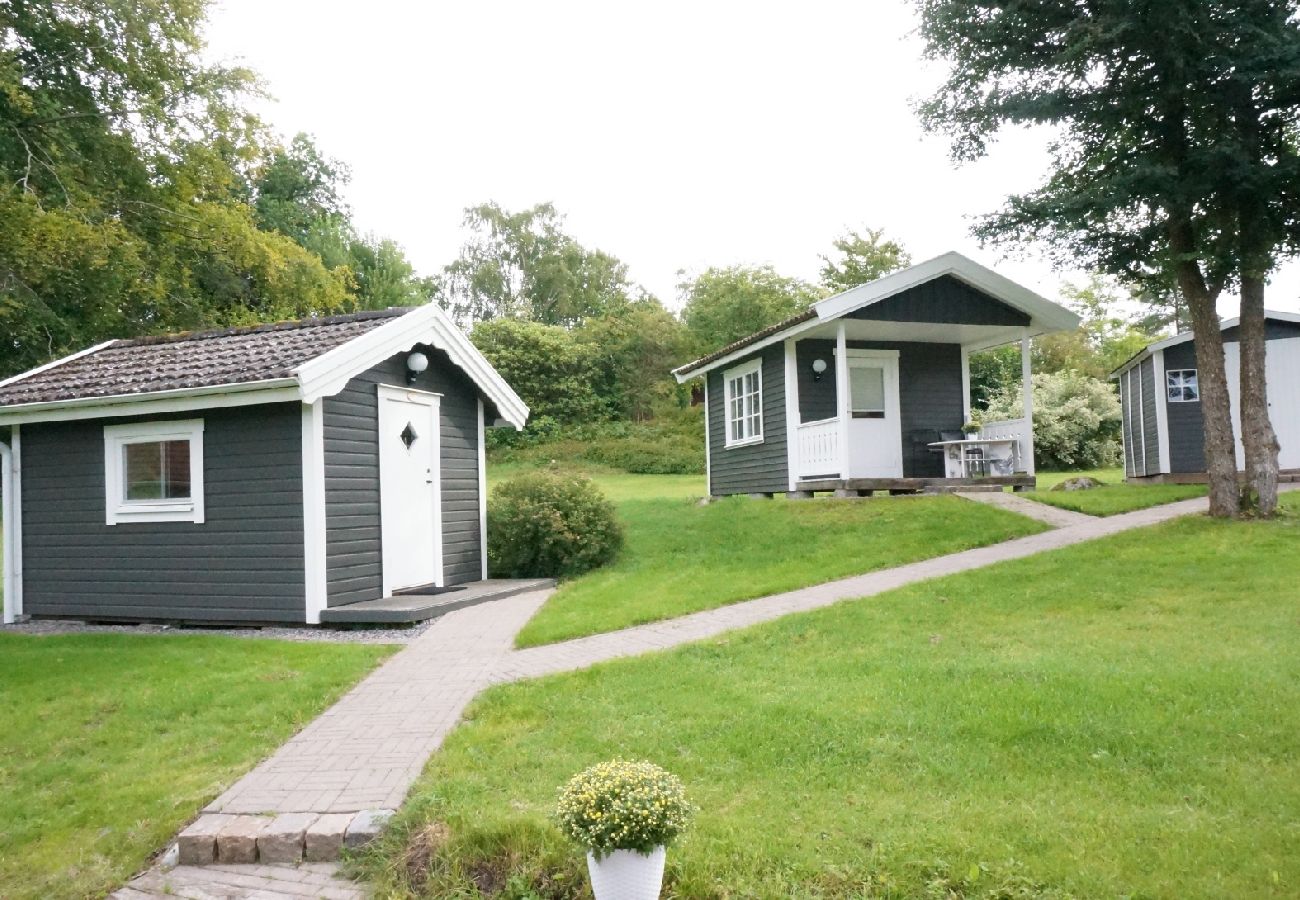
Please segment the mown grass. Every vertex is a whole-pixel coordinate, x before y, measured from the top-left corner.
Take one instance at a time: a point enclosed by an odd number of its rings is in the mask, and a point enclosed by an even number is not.
[[[1108,516],[1206,495],[1206,485],[1150,484],[1125,484],[1123,469],[1045,473],[1037,473],[1037,490],[1020,494],[1025,498],[1094,516]],[[1102,487],[1083,491],[1051,491],[1052,487],[1066,479],[1081,476],[1092,477],[1104,483]]]
[[[362,863],[382,896],[476,897],[480,888],[507,890],[503,897],[586,897],[581,857],[546,820],[559,784],[590,763],[615,756],[651,759],[680,774],[701,810],[695,830],[669,854],[666,897],[981,897],[1293,897],[1300,893],[1300,632],[1295,601],[1300,498],[1290,495],[1290,519],[1264,523],[1191,518],[799,615],[675,651],[495,689],[472,704],[468,720],[435,757],[385,843]]]
[[[1045,526],[1024,517],[952,497],[880,498],[869,500],[756,500],[735,496],[702,507],[688,499],[624,499],[616,505],[626,531],[626,546],[615,563],[563,584],[517,637],[517,646],[526,647],[610,631],[992,543],[1044,530]]]
[[[196,636],[137,636],[94,634],[42,637],[0,634],[0,656],[4,661],[4,684],[0,692],[0,896],[41,898],[98,896],[114,888],[134,872],[207,802],[326,707],[394,648],[370,645],[311,644]]]

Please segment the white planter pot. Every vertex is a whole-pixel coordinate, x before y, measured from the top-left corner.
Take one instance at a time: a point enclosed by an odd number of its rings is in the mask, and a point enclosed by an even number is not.
[[[590,852],[587,856],[589,873],[596,900],[659,900],[667,849],[661,844],[649,854],[644,855],[635,851],[617,850],[598,860]]]

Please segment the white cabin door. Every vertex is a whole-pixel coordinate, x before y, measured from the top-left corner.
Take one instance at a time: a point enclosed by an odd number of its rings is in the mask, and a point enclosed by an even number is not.
[[[381,385],[378,389],[378,410],[383,586],[385,595],[400,589],[433,584],[442,586],[439,448],[439,398],[436,394]]]
[[[849,394],[849,478],[902,478],[901,430],[897,351],[850,350],[848,354]]]

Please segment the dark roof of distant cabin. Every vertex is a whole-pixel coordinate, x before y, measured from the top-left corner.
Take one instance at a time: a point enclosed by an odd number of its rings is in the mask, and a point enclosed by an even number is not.
[[[119,396],[252,383],[293,377],[299,366],[410,311],[404,307],[385,310],[215,330],[117,340],[86,354],[78,355],[44,369],[35,370],[0,387],[0,406]]]
[[[810,307],[803,311],[725,346],[703,357],[678,367],[672,371],[676,374],[684,375],[741,349],[778,333],[786,329],[816,317],[816,308]]]

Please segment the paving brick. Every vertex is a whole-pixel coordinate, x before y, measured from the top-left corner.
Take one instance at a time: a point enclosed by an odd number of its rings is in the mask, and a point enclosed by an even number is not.
[[[232,820],[232,816],[221,814],[203,814],[181,832],[178,838],[178,862],[182,865],[203,865],[213,863],[216,858],[216,839],[220,830]]]
[[[285,813],[277,816],[260,832],[257,838],[258,859],[263,863],[274,864],[297,864],[303,857],[305,832],[318,816],[314,813]]]
[[[347,828],[354,815],[350,813],[331,813],[320,815],[305,832],[305,858],[307,862],[328,862],[336,860],[340,857]]]
[[[362,811],[356,814],[348,826],[344,839],[344,845],[350,849],[358,849],[376,839],[394,813],[392,809],[372,809]]]
[[[217,836],[217,861],[223,863],[254,863],[257,858],[257,839],[263,829],[270,820],[264,816],[236,815],[222,826]]]

